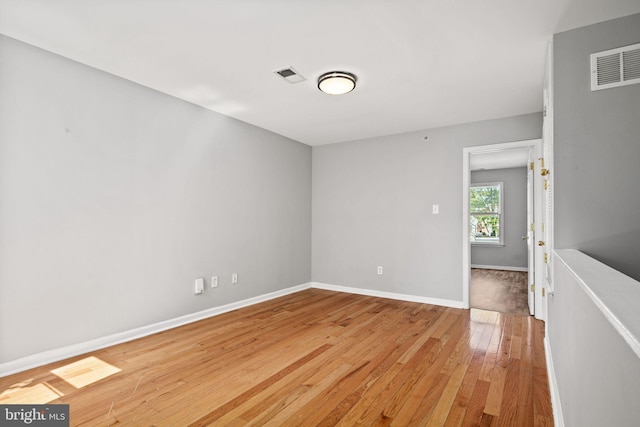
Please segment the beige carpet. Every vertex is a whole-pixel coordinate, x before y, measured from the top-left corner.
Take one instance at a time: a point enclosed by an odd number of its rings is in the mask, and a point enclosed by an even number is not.
[[[478,269],[471,269],[470,306],[474,308],[521,315],[529,315],[527,284],[528,272],[498,270]]]

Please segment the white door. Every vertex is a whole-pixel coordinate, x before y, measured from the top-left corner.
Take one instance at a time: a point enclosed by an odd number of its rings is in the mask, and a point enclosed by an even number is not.
[[[541,166],[545,173],[543,177],[544,200],[543,209],[543,233],[545,245],[544,260],[544,287],[548,293],[553,293],[552,270],[552,259],[551,252],[553,249],[553,178],[549,171],[552,166],[553,160],[553,156],[552,109],[548,93],[545,89],[544,104],[543,146],[543,156]]]
[[[553,230],[553,193],[554,189],[553,174],[550,172],[553,168],[553,44],[550,43],[547,54],[547,65],[545,75],[543,95],[543,127],[542,150],[540,162],[540,176],[543,193],[541,227],[542,236],[544,244],[542,251],[538,256],[538,271],[543,272],[543,277],[538,279],[542,285],[542,307],[538,307],[542,313],[542,318],[546,321],[548,306],[546,295],[553,295],[554,291],[553,274],[553,261],[552,252],[554,247]]]
[[[528,258],[528,281],[527,285],[528,289],[528,303],[530,315],[535,315],[535,287],[533,286],[535,283],[535,237],[533,228],[534,220],[534,171],[531,166],[534,161],[534,151],[530,147],[529,152],[529,160],[527,170],[527,228],[525,236],[527,244]]]

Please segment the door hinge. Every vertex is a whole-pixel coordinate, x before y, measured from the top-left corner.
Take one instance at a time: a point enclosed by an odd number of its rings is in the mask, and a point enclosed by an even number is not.
[[[541,168],[544,168],[545,166],[544,157],[540,157],[542,158],[539,158],[541,166]]]
[[[543,109],[543,117],[546,117],[547,115],[547,106],[544,106]]]
[[[531,223],[530,226],[530,231],[535,231],[535,223]]]
[[[546,253],[544,253],[544,262],[545,264],[548,263],[548,254]]]
[[[546,179],[544,182],[544,190],[548,190],[548,182]]]
[[[530,162],[529,169],[533,171],[534,169],[534,162]]]
[[[542,288],[541,293],[542,293],[542,297],[545,297],[545,288]]]
[[[535,291],[535,284],[531,284],[530,287],[530,291],[533,292]]]

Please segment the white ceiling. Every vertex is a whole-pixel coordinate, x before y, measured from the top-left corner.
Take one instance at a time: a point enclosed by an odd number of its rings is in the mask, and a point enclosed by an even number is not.
[[[639,0],[271,0],[0,0],[0,33],[310,145],[319,145],[540,111],[547,46],[553,33],[640,12]],[[330,96],[317,91],[315,81],[320,74],[334,70],[354,72],[359,78],[357,90],[345,96]],[[272,72],[291,65],[308,79],[302,83],[290,84]]]

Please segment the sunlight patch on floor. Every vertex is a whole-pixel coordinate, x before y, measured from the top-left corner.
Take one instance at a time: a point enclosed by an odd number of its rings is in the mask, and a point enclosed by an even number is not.
[[[493,311],[475,308],[470,308],[470,317],[472,322],[487,324],[495,324],[497,320],[501,317],[500,313]]]
[[[45,404],[57,399],[63,395],[63,393],[46,383],[39,383],[29,387],[27,384],[19,384],[2,392],[0,395],[0,404]]]
[[[89,357],[53,370],[51,372],[65,381],[77,388],[81,388],[92,383],[96,382],[121,371],[122,370],[101,360],[93,356]]]

